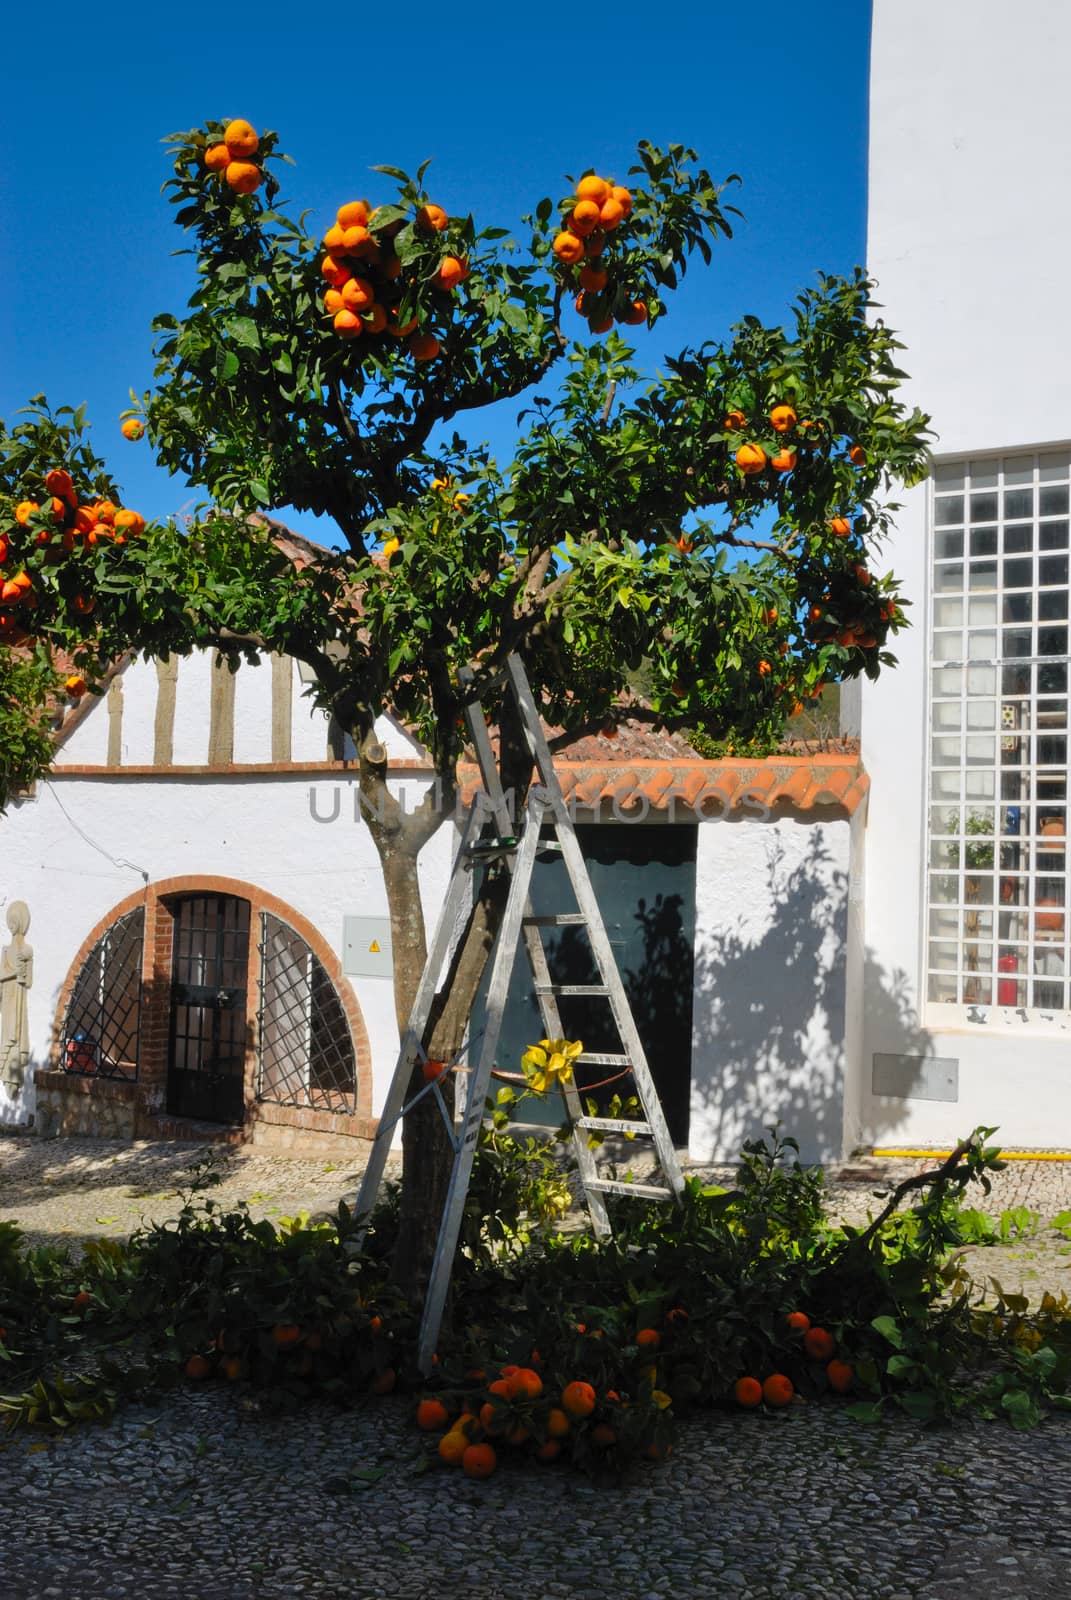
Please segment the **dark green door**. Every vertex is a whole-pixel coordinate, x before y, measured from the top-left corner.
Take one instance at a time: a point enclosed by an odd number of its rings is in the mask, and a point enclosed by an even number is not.
[[[247,1037],[246,992],[249,945],[249,902],[231,896],[203,895],[186,897],[174,908],[170,1054],[167,1084],[167,1109],[172,1115],[228,1124],[241,1124],[244,1119],[244,1077]]]
[[[697,830],[696,826],[621,824],[578,825],[577,834],[674,1142],[687,1143],[691,1068],[692,987],[695,920],[695,873]],[[543,1029],[523,946],[518,955],[496,1057],[498,1066],[516,1073],[523,1049],[541,1037]],[[621,1047],[606,1000],[562,996],[559,1005],[566,1037],[581,1039],[588,1051],[619,1052]],[[542,930],[553,982],[579,984],[598,982],[584,928]],[[533,911],[542,914],[576,909],[563,863],[556,860],[535,865],[532,887]],[[564,1112],[559,1097],[548,1095],[545,1109],[526,1102],[524,1119],[557,1124]],[[630,1077],[589,1090],[604,1105],[616,1090],[626,1097],[634,1091]],[[584,1065],[578,1072],[579,1089],[600,1083],[615,1069]],[[474,1036],[483,1028],[482,1006],[474,1014]]]

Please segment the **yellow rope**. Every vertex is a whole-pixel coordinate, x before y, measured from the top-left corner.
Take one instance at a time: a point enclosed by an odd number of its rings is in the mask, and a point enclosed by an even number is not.
[[[894,1158],[947,1159],[952,1153],[951,1149],[944,1150],[927,1148],[923,1149],[901,1148],[875,1148],[870,1151],[871,1156],[877,1158]],[[1051,1152],[1000,1150],[1000,1159],[1030,1161],[1071,1161],[1071,1151],[1063,1151]]]

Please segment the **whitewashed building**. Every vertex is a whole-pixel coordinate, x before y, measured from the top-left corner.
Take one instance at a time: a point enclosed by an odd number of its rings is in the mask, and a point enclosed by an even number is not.
[[[1071,165],[1071,126],[1066,115],[1066,64],[1071,48],[1071,11],[1057,0],[1010,6],[999,0],[875,0],[872,48],[868,257],[887,321],[902,333],[912,399],[934,416],[936,468],[931,481],[908,494],[889,559],[914,605],[914,629],[901,648],[901,667],[862,693],[862,751],[872,783],[867,826],[865,909],[866,980],[857,1137],[941,1143],[981,1122],[998,1125],[1005,1147],[1071,1145],[1071,1015],[1067,860],[1069,512],[1071,489],[1071,357],[1065,259],[1071,228],[1058,197]]]

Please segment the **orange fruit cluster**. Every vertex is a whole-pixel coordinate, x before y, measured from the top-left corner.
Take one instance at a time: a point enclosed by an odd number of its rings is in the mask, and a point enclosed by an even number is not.
[[[580,291],[575,302],[577,311],[587,319],[592,333],[599,334],[609,331],[615,321],[610,309],[616,261],[606,254],[612,235],[631,215],[634,199],[628,189],[591,173],[580,179],[574,196],[563,203],[563,227],[553,240],[552,249],[561,269],[569,273]],[[647,324],[649,311],[645,302],[636,298],[619,320],[628,325]]]
[[[809,1361],[825,1365],[826,1382],[835,1393],[847,1393],[854,1384],[854,1370],[849,1363],[835,1357],[836,1341],[828,1330],[812,1325],[807,1313],[795,1311],[788,1314],[785,1320],[789,1334],[800,1339],[804,1354]],[[782,1373],[775,1372],[762,1381],[750,1375],[739,1378],[734,1385],[733,1394],[737,1404],[746,1409],[756,1408],[762,1403],[775,1408],[790,1405],[796,1391],[791,1379]]]
[[[61,561],[80,545],[90,547],[105,540],[121,545],[145,530],[145,520],[139,513],[119,507],[111,501],[103,500],[88,504],[80,504],[71,476],[65,469],[57,468],[46,474],[45,487],[50,499],[43,504],[32,500],[21,501],[14,510],[16,527],[0,533],[0,642],[23,643],[30,635],[25,616],[37,604],[32,579],[22,564],[16,547],[44,547],[47,562]],[[95,608],[95,599],[78,593],[72,603],[77,614],[88,617]],[[17,569],[10,573],[3,570],[10,559]]]
[[[325,254],[320,269],[329,286],[324,298],[324,311],[333,318],[334,329],[343,339],[384,335],[406,341],[409,351],[418,363],[438,356],[441,344],[432,332],[420,329],[417,315],[401,324],[398,314],[405,287],[402,264],[393,247],[393,241],[404,224],[398,217],[377,228],[375,210],[361,199],[340,206],[335,223],[324,236]],[[442,256],[431,283],[442,293],[454,293],[470,274],[466,258],[447,252]],[[443,234],[451,221],[443,208],[429,203],[418,209],[415,226],[428,235]]]
[[[210,170],[219,174],[227,185],[237,194],[251,194],[260,186],[264,175],[261,167],[251,159],[259,150],[259,137],[250,123],[243,119],[234,119],[226,125],[222,141],[209,146],[205,151],[204,164]]]

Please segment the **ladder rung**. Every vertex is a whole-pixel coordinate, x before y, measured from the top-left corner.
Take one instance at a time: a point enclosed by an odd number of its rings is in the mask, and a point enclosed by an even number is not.
[[[588,919],[580,912],[544,914],[526,916],[522,920],[524,926],[535,927],[548,927],[586,925]]]
[[[573,1124],[579,1128],[612,1132],[651,1135],[653,1130],[648,1122],[594,1117],[578,1117]]]
[[[584,1052],[575,1058],[577,1064],[585,1064],[628,1067],[632,1066],[632,1058],[626,1054],[621,1054],[590,1052]]]
[[[669,1198],[673,1193],[668,1187],[636,1183],[598,1179],[587,1179],[584,1186],[587,1190],[600,1192],[613,1193],[645,1198]]]
[[[610,992],[609,988],[603,985],[561,984],[535,985],[536,994],[547,993],[563,996],[609,996]]]

